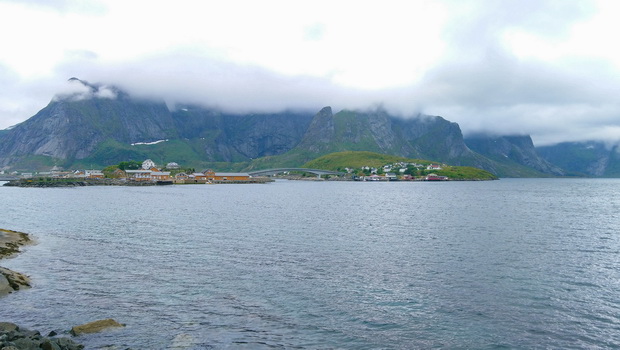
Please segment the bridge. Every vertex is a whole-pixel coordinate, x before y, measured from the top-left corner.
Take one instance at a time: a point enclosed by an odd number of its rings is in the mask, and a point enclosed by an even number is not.
[[[270,169],[248,172],[249,175],[254,176],[271,176],[285,172],[303,172],[315,174],[319,177],[322,175],[336,175],[341,176],[346,174],[344,173],[318,169],[300,168],[277,168],[275,169]]]

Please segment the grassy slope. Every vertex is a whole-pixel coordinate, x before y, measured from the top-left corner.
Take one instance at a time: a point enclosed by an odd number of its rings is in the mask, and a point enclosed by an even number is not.
[[[403,157],[364,151],[346,151],[342,152],[332,153],[318,158],[306,163],[301,167],[308,168],[313,168],[329,170],[340,170],[346,167],[353,168],[360,168],[364,166],[375,167],[381,167],[384,165],[399,162],[414,162],[420,164],[431,164],[431,161],[416,159],[411,159]]]
[[[310,168],[315,168],[329,170],[341,170],[347,167],[352,168],[360,168],[364,166],[375,167],[380,167],[384,165],[399,162],[415,163],[427,165],[432,163],[437,164],[437,162],[417,159],[409,159],[404,157],[394,156],[369,152],[360,152],[348,151],[334,153],[320,157],[305,164],[301,167]],[[439,175],[447,176],[452,179],[494,179],[498,178],[486,171],[477,168],[460,166],[448,166],[441,170],[432,171]]]

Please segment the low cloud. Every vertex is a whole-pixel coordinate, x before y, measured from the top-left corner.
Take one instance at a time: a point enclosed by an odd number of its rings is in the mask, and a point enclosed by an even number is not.
[[[116,99],[118,97],[114,87],[98,84],[92,85],[86,82],[76,78],[71,78],[63,88],[54,96],[53,100],[68,99],[68,100],[77,101],[94,98]]]
[[[202,56],[174,54],[165,54],[135,61],[102,66],[93,61],[75,61],[58,68],[66,76],[74,75],[92,81],[120,87],[135,97],[159,99],[163,99],[171,106],[179,104],[194,104],[236,113],[259,112],[274,112],[286,110],[306,110],[318,112],[322,107],[329,105],[336,109],[364,109],[382,102],[396,114],[406,114],[416,104],[411,97],[412,89],[395,89],[373,90],[356,89],[337,85],[326,78],[306,76],[291,76],[273,72],[257,66],[236,64]]]
[[[537,145],[594,139],[617,143],[620,138],[620,105],[615,92],[620,91],[620,59],[603,45],[587,46],[588,42],[613,42],[613,29],[598,30],[602,23],[611,26],[616,20],[597,10],[596,6],[611,6],[610,2],[549,0],[502,1],[489,3],[471,0],[433,2],[429,9],[419,3],[414,18],[423,25],[393,25],[409,15],[396,10],[410,6],[408,1],[386,7],[364,4],[334,5],[335,11],[318,16],[319,8],[310,2],[287,18],[242,16],[238,20],[220,15],[236,12],[235,6],[225,5],[214,7],[210,20],[201,25],[192,14],[189,20],[183,16],[162,31],[160,16],[145,18],[143,30],[153,33],[141,46],[130,41],[140,36],[123,25],[136,25],[131,14],[142,8],[121,2],[109,2],[110,7],[96,6],[82,9],[76,0],[56,0],[49,2],[29,0],[27,7],[54,8],[48,28],[55,28],[67,22],[61,15],[70,14],[77,23],[87,23],[99,31],[64,46],[62,40],[49,47],[59,57],[48,74],[33,73],[21,66],[0,63],[0,128],[8,127],[33,115],[59,93],[80,98],[116,98],[115,85],[136,97],[163,99],[169,106],[193,104],[235,112],[274,112],[291,109],[315,112],[328,105],[335,109],[365,109],[381,104],[392,114],[409,117],[422,113],[441,116],[460,125],[464,133],[530,134]],[[86,91],[65,81],[73,76],[103,85],[96,91]],[[397,13],[390,22],[374,17],[377,11],[388,9]],[[110,43],[108,30],[128,33],[129,37]],[[360,16],[347,17],[350,6],[358,6]],[[154,13],[163,14],[169,8],[153,5]],[[202,9],[202,2],[190,2],[188,9]],[[596,34],[581,38],[590,29]],[[32,40],[38,39],[38,33],[30,33]],[[269,21],[264,30],[257,26]],[[435,20],[424,22],[428,14]],[[369,29],[370,20],[377,25]],[[258,11],[263,5],[252,5]],[[380,89],[371,86],[391,86]]]

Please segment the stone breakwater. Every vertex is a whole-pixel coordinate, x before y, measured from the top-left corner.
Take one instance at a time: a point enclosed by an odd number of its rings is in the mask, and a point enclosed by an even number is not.
[[[33,243],[27,234],[10,230],[0,229],[0,259],[9,257],[20,252],[19,248],[24,245]],[[0,296],[22,289],[30,287],[30,280],[26,275],[1,267],[0,268]]]
[[[158,185],[158,182],[144,181],[126,181],[119,179],[85,179],[81,180],[69,179],[41,178],[35,179],[22,179],[10,181],[4,184],[4,186],[15,187],[33,187],[37,188],[58,187],[72,187],[95,186],[151,186]]]
[[[22,328],[12,323],[6,322],[0,322],[0,350],[38,349],[53,350],[77,350],[84,349],[84,346],[75,342],[71,339],[64,337],[55,337],[58,335],[54,332],[51,332],[47,337],[42,335],[37,331],[33,331]]]

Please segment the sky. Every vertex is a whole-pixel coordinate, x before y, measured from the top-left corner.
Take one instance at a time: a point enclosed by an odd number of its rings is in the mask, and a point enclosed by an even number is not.
[[[163,99],[170,105],[197,104],[234,112],[274,112],[286,109],[304,109],[317,112],[325,105],[337,110],[376,108],[379,104],[393,114],[408,117],[422,114],[438,115],[459,124],[465,135],[482,132],[497,134],[530,134],[537,147],[566,141],[601,140],[610,144],[620,142],[620,52],[615,35],[620,32],[620,2],[613,0],[400,0],[372,1],[181,0],[175,2],[155,0],[0,0],[0,130],[24,121],[46,106],[57,95],[73,91],[75,84],[68,83],[70,77],[122,88],[133,96]]]

